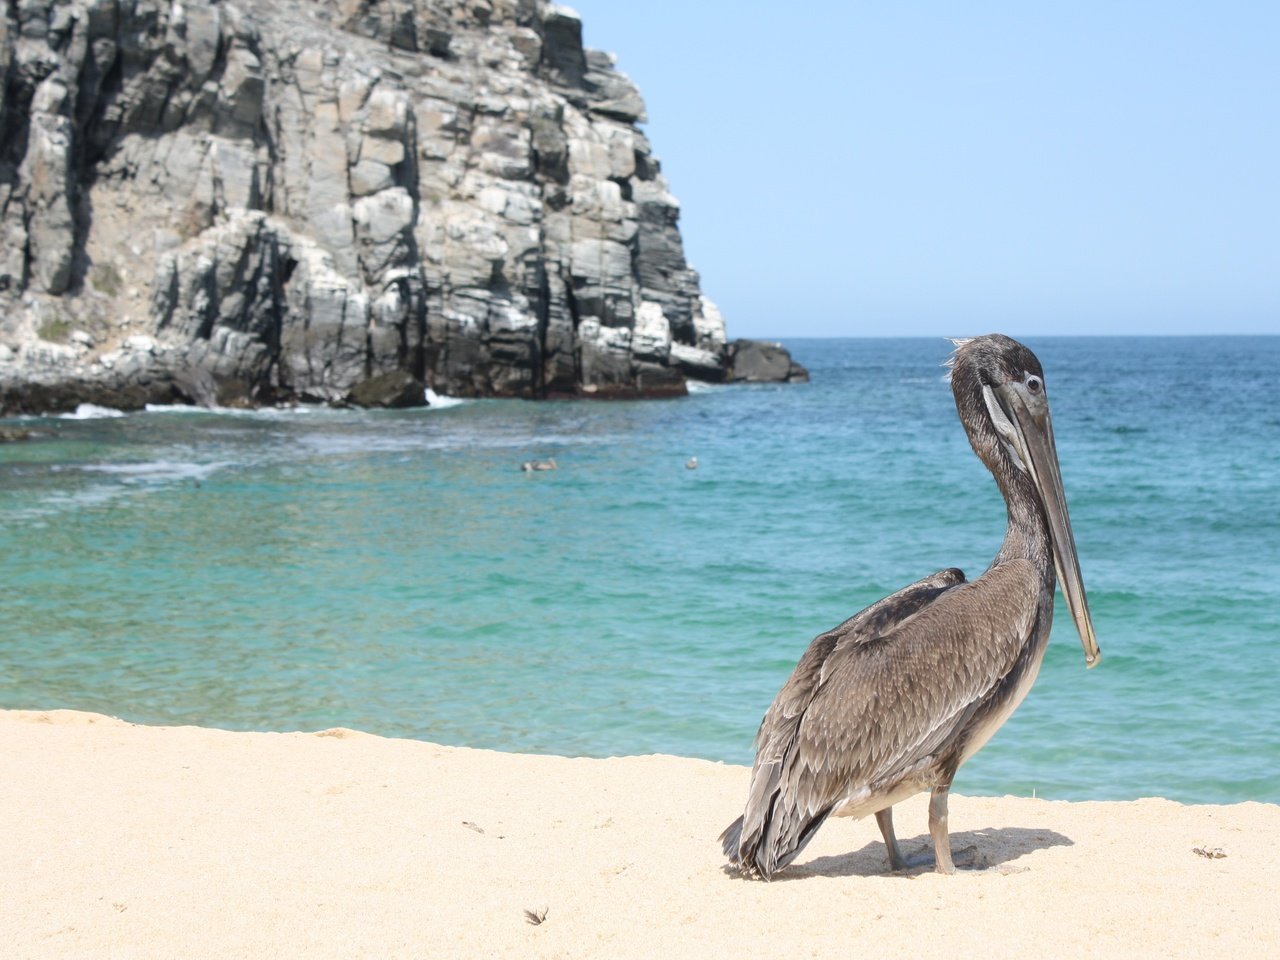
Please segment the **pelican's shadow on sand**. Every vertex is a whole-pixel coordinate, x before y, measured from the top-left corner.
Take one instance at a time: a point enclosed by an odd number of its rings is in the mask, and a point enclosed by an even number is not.
[[[995,827],[950,834],[958,872],[993,870],[1004,873],[1016,873],[1026,868],[1008,867],[1012,862],[1031,852],[1052,847],[1074,845],[1071,839],[1052,830],[1015,827]],[[900,840],[904,855],[911,860],[926,855],[930,863],[897,872],[890,872],[885,845],[878,839],[855,851],[840,855],[819,857],[787,867],[775,880],[798,880],[813,876],[837,877],[870,876],[912,877],[933,871],[933,846],[928,834]]]

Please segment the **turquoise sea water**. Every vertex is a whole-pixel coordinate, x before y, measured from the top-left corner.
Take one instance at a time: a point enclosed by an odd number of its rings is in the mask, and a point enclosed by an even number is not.
[[[811,638],[892,590],[947,565],[977,577],[1000,545],[1005,513],[995,485],[966,445],[940,365],[951,347],[943,340],[794,340],[792,350],[814,375],[811,385],[710,387],[681,400],[607,403],[480,401],[410,412],[308,410],[237,413],[175,411],[23,421],[47,436],[0,448],[0,707],[93,709],[140,722],[281,730],[348,726],[384,734],[508,750],[597,755],[663,752],[745,763],[759,718]],[[1011,793],[1069,799],[1162,796],[1199,803],[1280,797],[1280,338],[1031,339],[1044,364],[1067,493],[1104,662],[1090,672],[1061,600],[1046,664],[1026,703],[956,780],[960,793]],[[521,460],[554,456],[558,471],[525,475]]]

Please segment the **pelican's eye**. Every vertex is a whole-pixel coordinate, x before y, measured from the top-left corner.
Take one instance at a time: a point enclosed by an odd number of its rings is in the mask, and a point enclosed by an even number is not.
[[[1029,392],[1034,395],[1040,394],[1043,389],[1043,383],[1041,379],[1034,375],[1030,375],[1026,381],[1026,386]]]

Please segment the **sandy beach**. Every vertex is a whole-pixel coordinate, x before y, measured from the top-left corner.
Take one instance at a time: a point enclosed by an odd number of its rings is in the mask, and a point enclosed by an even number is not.
[[[748,769],[663,755],[599,760],[500,754],[337,730],[287,734],[148,727],[88,713],[0,711],[0,901],[0,943],[5,957],[777,957],[858,955],[1087,957],[1280,955],[1280,805],[1187,806],[1159,799],[1087,803],[952,796],[951,827],[955,848],[976,847],[973,867],[948,878],[930,872],[890,875],[874,820],[829,822],[792,868],[769,884],[727,874],[715,837],[742,808]],[[897,830],[911,853],[927,847],[925,804],[919,798],[896,809]]]

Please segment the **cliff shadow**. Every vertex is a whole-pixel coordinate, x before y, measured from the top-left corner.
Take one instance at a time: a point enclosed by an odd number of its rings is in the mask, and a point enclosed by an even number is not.
[[[1075,841],[1053,830],[1037,828],[1007,827],[989,828],[951,833],[951,842],[958,872],[995,869],[999,872],[1014,873],[1026,868],[1005,866],[1032,852],[1057,846],[1071,846]],[[927,855],[930,863],[898,872],[890,872],[886,849],[882,841],[876,840],[848,854],[822,856],[789,867],[775,880],[798,880],[813,876],[839,877],[854,876],[873,876],[910,877],[933,871],[933,848],[928,833],[899,840],[904,856],[911,860]]]

